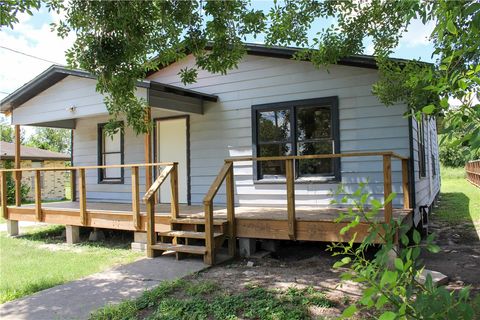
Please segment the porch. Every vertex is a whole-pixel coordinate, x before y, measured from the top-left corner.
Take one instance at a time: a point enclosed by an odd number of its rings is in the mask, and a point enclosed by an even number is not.
[[[353,232],[357,233],[356,241],[361,241],[367,235],[370,222],[363,220],[343,238],[340,233],[346,222],[338,223],[334,222],[340,213],[349,209],[345,207],[295,206],[295,185],[294,168],[296,160],[353,157],[381,157],[383,162],[383,178],[384,199],[388,198],[392,192],[392,160],[399,160],[401,164],[403,199],[403,208],[394,208],[392,202],[387,202],[374,220],[388,222],[395,218],[405,223],[411,224],[411,213],[408,177],[408,159],[392,152],[373,152],[256,158],[248,157],[228,158],[210,187],[205,197],[202,205],[180,205],[178,195],[178,171],[177,162],[103,166],[0,170],[1,185],[0,186],[2,215],[6,219],[16,221],[34,221],[75,226],[128,230],[147,233],[147,255],[153,257],[171,249],[179,255],[187,253],[204,255],[205,262],[212,265],[215,261],[215,253],[227,240],[229,254],[233,257],[236,253],[236,238],[314,241],[348,241]],[[285,161],[286,206],[238,206],[235,202],[234,173],[234,163],[247,161],[251,162],[272,161]],[[112,167],[130,170],[132,183],[131,196],[131,203],[95,202],[87,200],[85,171],[103,169]],[[61,171],[69,173],[72,186],[78,185],[78,201],[76,201],[76,191],[72,189],[72,202],[44,203],[41,198],[40,173],[43,171]],[[6,173],[23,171],[35,171],[35,204],[6,206]],[[139,168],[144,168],[150,172],[153,167],[157,169],[158,176],[140,201]],[[170,204],[158,204],[157,192],[168,177],[170,181]],[[224,206],[214,205],[214,199],[225,181],[226,202]]]

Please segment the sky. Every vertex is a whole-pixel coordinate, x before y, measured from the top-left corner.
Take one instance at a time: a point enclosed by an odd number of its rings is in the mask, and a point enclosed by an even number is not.
[[[19,22],[15,24],[13,30],[7,27],[0,29],[0,99],[2,99],[46,69],[54,63],[59,64],[66,64],[64,53],[73,43],[76,37],[72,34],[64,40],[51,31],[50,23],[58,21],[61,17],[57,14],[48,12],[44,7],[39,11],[34,11],[33,16],[22,14],[18,16]],[[419,21],[414,21],[402,39],[393,57],[409,59],[414,58],[429,62],[433,61],[431,56],[433,48],[428,38],[433,29],[433,24],[424,25]],[[260,9],[265,10],[271,5],[271,1],[253,1],[253,5]],[[373,52],[371,43],[366,43],[366,55]],[[315,22],[315,29],[321,29],[323,22]],[[251,39],[251,42],[261,42],[261,39]],[[313,31],[311,37],[315,36]]]

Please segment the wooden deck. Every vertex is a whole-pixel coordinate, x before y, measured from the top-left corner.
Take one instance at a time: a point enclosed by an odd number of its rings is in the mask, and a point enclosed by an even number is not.
[[[72,225],[123,230],[140,231],[146,231],[146,206],[142,204],[140,208],[140,228],[134,228],[132,204],[126,203],[96,202],[88,202],[87,217],[87,224],[81,224],[79,212],[80,208],[80,202],[54,202],[52,203],[41,203],[43,222],[54,224]],[[288,232],[288,210],[284,207],[252,207],[236,206],[235,211],[236,237],[267,239],[290,239]],[[347,209],[314,207],[295,207],[297,240],[320,241],[340,241],[339,231],[346,224],[334,222],[340,212]],[[171,214],[170,204],[156,204],[155,209],[155,231],[161,232],[170,230]],[[8,214],[11,220],[30,221],[36,221],[35,204],[18,207],[14,206],[8,206]],[[179,218],[204,218],[204,205],[185,205],[179,204]],[[393,209],[393,217],[407,222],[412,210],[399,209]],[[227,220],[227,209],[219,206],[214,208],[214,220]],[[356,231],[361,234],[366,232],[368,228],[368,222],[362,221]],[[379,210],[376,220],[382,221],[384,216],[383,210]]]

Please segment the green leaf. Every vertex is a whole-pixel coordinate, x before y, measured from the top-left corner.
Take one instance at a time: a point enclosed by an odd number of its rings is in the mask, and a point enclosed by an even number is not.
[[[457,34],[457,30],[453,21],[452,20],[448,20],[446,26],[447,30],[452,34],[456,35]]]
[[[418,231],[414,229],[413,232],[413,237],[414,243],[418,245],[419,244],[421,240],[421,236],[419,232]]]
[[[400,271],[403,271],[404,270],[404,266],[403,261],[399,258],[395,258],[394,263],[395,267]]]
[[[424,107],[423,106],[422,112],[426,114],[431,114],[435,109],[435,105],[429,104],[431,105],[428,105]]]
[[[433,244],[429,244],[428,246],[427,244],[427,249],[429,252],[436,253],[440,252],[440,247],[437,245]]]
[[[404,234],[402,234],[400,238],[401,242],[404,246],[407,246],[409,244],[409,240],[407,236]]]
[[[387,284],[392,284],[396,282],[398,274],[395,272],[387,270],[387,271],[384,272],[380,281],[380,286],[383,287]]]
[[[357,312],[357,308],[356,305],[351,305],[343,311],[342,316],[344,318],[348,318],[352,316]]]
[[[384,312],[379,318],[379,320],[394,320],[396,318],[396,314],[395,313],[391,311],[386,311],[388,312]]]

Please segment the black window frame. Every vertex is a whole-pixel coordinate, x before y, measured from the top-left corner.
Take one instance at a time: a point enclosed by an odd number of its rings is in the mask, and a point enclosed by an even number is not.
[[[103,151],[103,144],[104,136],[103,129],[107,123],[99,123],[97,130],[97,162],[99,166],[103,165],[103,155],[105,154]],[[121,170],[121,174],[120,178],[108,179],[103,178],[104,169],[98,168],[97,178],[98,184],[124,184],[124,169],[122,166]],[[120,145],[121,165],[125,164],[124,163],[124,132],[120,129]]]
[[[427,164],[426,155],[425,134],[425,123],[423,115],[422,115],[420,120],[418,121],[417,122],[417,134],[418,152],[419,178],[424,178],[427,176],[426,173]]]
[[[338,96],[332,96],[328,97],[287,101],[264,104],[252,105],[251,115],[252,123],[252,148],[254,157],[258,157],[258,147],[259,143],[257,123],[259,111],[272,111],[289,109],[291,117],[290,139],[291,149],[291,155],[296,155],[298,139],[297,134],[297,113],[295,109],[305,107],[324,107],[329,106],[331,111],[331,133],[334,144],[333,149],[334,154],[340,153],[340,128],[339,119]],[[333,175],[299,176],[298,159],[295,163],[295,178],[296,182],[316,183],[337,182],[341,181],[341,165],[340,158],[332,158],[333,166]],[[259,163],[254,163],[253,168],[254,182],[277,183],[281,183],[283,179],[276,180],[260,178]],[[325,178],[320,181],[319,178]]]

